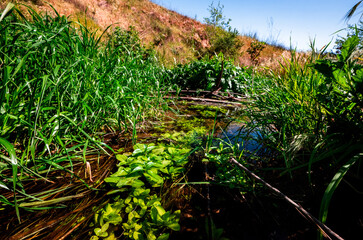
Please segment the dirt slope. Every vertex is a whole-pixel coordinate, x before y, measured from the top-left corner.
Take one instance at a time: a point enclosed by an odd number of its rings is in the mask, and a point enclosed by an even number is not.
[[[162,62],[169,64],[175,63],[185,63],[198,57],[198,51],[209,46],[209,43],[205,29],[207,26],[195,20],[160,6],[147,0],[46,0],[20,0],[15,2],[24,3],[41,12],[53,12],[49,3],[62,15],[68,16],[72,19],[82,21],[87,20],[88,26],[94,29],[104,29],[110,25],[114,27],[118,26],[126,29],[130,26],[134,26],[139,33],[142,40],[146,45],[155,47]],[[268,45],[261,54],[261,66],[272,66],[277,65],[277,60],[281,59],[281,54],[288,55],[287,52],[280,48]],[[242,65],[251,65],[251,62],[246,51],[253,39],[245,36],[241,36],[244,45],[241,50],[240,56],[238,62]],[[3,9],[8,1],[1,0],[0,7]]]

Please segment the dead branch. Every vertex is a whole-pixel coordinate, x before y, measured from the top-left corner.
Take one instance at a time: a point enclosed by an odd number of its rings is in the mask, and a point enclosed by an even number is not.
[[[184,97],[164,96],[164,98],[171,99],[178,99],[191,101],[195,101],[208,102],[220,104],[226,104],[233,105],[241,107],[242,105],[241,103],[233,102],[224,100],[220,100],[207,98],[202,98],[188,97]]]
[[[299,213],[308,219],[316,225],[324,236],[325,237],[329,239],[332,239],[345,240],[329,228],[323,223],[317,219],[303,208],[303,207],[295,202],[280,191],[276,188],[272,186],[271,185],[249,170],[244,166],[233,158],[230,158],[230,162],[247,173],[249,175],[263,184],[272,191],[284,199],[289,203],[295,207]]]
[[[192,94],[206,94],[211,92],[212,91],[199,90],[195,90],[185,89],[187,90],[182,90],[178,91],[174,90],[170,91],[161,91],[164,93],[175,93]],[[241,96],[239,97],[243,98],[248,98],[248,97],[242,94],[233,92],[225,92],[229,95]]]

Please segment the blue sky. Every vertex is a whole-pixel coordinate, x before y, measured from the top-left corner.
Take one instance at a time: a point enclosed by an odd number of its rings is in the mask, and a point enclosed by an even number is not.
[[[243,34],[252,34],[256,33],[260,40],[276,40],[287,47],[291,45],[299,50],[309,50],[309,39],[315,39],[317,49],[321,48],[328,43],[335,37],[334,33],[341,29],[344,29],[347,25],[343,18],[347,12],[359,0],[219,0],[220,4],[224,6],[223,13],[226,17],[231,19],[231,26]],[[201,21],[210,15],[208,9],[213,0],[151,0],[154,2],[167,8]],[[350,25],[358,22],[358,15],[349,21]],[[217,6],[218,1],[214,0],[214,6]],[[337,33],[343,36],[344,32]],[[330,50],[334,44],[331,44]]]

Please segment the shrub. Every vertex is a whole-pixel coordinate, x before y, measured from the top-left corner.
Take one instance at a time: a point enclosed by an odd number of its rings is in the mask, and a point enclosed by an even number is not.
[[[231,19],[226,20],[223,14],[223,10],[224,6],[219,3],[217,7],[213,6],[213,2],[209,7],[210,17],[204,19],[207,25],[208,25],[206,30],[209,38],[210,43],[210,47],[207,51],[207,54],[212,55],[216,54],[223,53],[226,57],[235,58],[243,45],[243,42],[238,38],[239,34],[237,30],[231,28],[230,23]]]

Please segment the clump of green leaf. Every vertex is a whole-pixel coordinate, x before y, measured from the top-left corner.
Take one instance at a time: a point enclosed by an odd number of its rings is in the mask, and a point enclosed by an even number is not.
[[[248,47],[247,52],[250,56],[251,61],[256,65],[258,65],[259,61],[259,59],[260,55],[265,47],[266,43],[265,42],[261,42],[256,40],[257,41],[252,41],[249,48]]]
[[[174,178],[184,171],[184,166],[188,161],[189,148],[178,148],[174,146],[136,144],[132,154],[120,154],[116,156],[119,161],[117,173],[116,172],[104,180],[116,189],[108,193],[115,196],[112,203],[108,203],[105,207],[96,213],[94,225],[95,226],[93,239],[103,238],[108,239],[113,239],[115,232],[122,229],[123,235],[130,239],[156,239],[160,240],[169,238],[169,234],[166,229],[177,231],[181,228],[178,223],[180,216],[180,211],[171,212],[167,211],[163,208],[161,199],[156,194],[163,185],[165,180]],[[122,194],[126,194],[127,198],[122,198]]]
[[[362,151],[363,145],[362,139],[363,135],[363,126],[362,122],[363,116],[363,69],[362,65],[358,63],[358,58],[353,56],[361,43],[361,39],[356,35],[348,37],[341,45],[341,51],[337,56],[336,60],[325,59],[316,61],[312,66],[324,76],[324,80],[318,87],[317,99],[323,108],[327,118],[327,132],[328,136],[320,145],[327,146],[324,150],[317,148],[322,152],[320,156],[324,155],[333,158],[335,163],[340,167],[326,189],[321,204],[320,215],[322,222],[326,221],[331,198],[334,192],[345,175],[352,167],[355,163],[361,161],[363,155]],[[362,177],[362,171],[357,171],[357,176]],[[315,161],[311,157],[310,165]],[[319,155],[313,157],[319,159]]]
[[[112,47],[114,49],[119,52],[120,55],[124,57],[128,57],[132,59],[138,58],[141,60],[151,60],[154,54],[153,50],[144,46],[139,38],[139,34],[133,26],[129,26],[127,30],[117,27],[108,35],[109,39],[109,43]]]
[[[354,58],[353,55],[361,42],[358,36],[354,35],[346,39],[342,44],[341,53],[337,55],[337,60],[334,61],[326,59],[316,61],[313,65],[314,68],[324,75],[325,79],[318,87],[318,92],[317,97],[319,102],[323,107],[329,117],[328,120],[330,128],[329,131],[332,132],[346,134],[347,138],[354,138],[359,139],[363,130],[363,126],[361,123],[363,116],[363,68],[361,64],[358,64],[358,57]]]
[[[210,59],[206,57],[200,60],[191,62],[191,63],[177,66],[169,72],[169,76],[170,82],[177,85],[183,89],[195,89],[212,90],[216,87],[221,87],[221,91],[230,91],[240,93],[244,92],[246,86],[245,84],[251,76],[247,69],[235,66],[231,61],[225,60],[223,55],[221,54]],[[220,79],[220,85],[218,86],[218,82]],[[222,62],[224,63],[222,68]]]

